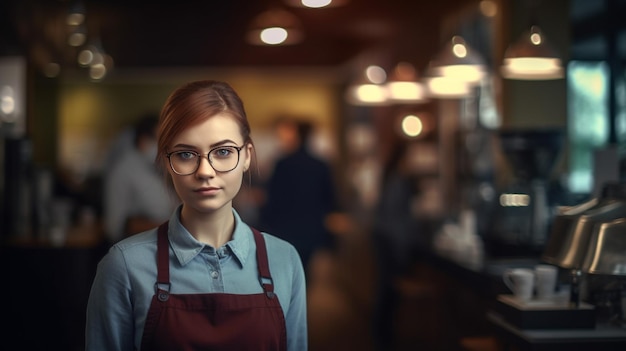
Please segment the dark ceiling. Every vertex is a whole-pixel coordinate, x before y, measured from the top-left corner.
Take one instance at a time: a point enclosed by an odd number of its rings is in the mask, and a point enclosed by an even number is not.
[[[411,58],[414,64],[422,66],[440,45],[438,30],[445,16],[477,1],[469,0],[446,0],[428,1],[406,0],[344,0],[345,5],[323,9],[310,9],[287,6],[289,0],[260,1],[238,0],[216,0],[163,2],[159,3],[123,0],[85,0],[87,32],[90,37],[99,36],[105,51],[113,57],[116,67],[246,66],[331,66],[344,64],[364,51],[381,47],[397,56],[393,59]],[[3,0],[0,6],[3,36],[0,40],[2,54],[21,53],[40,60],[46,55],[53,56],[60,62],[72,62],[76,53],[71,51],[66,44],[67,28],[63,21],[71,2],[55,0]],[[245,32],[256,15],[276,4],[288,10],[300,20],[305,36],[301,43],[290,46],[271,47],[250,45],[245,40]]]

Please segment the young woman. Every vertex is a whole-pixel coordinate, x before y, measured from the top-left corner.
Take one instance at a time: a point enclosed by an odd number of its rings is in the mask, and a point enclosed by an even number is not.
[[[231,204],[240,189],[244,175],[251,165],[253,149],[249,126],[242,102],[234,90],[226,83],[214,81],[198,81],[184,85],[172,93],[162,110],[158,130],[158,162],[166,171],[166,176],[182,203],[167,221],[157,228],[127,238],[114,245],[99,264],[87,306],[86,350],[169,350],[289,350],[298,351],[307,350],[306,293],[304,273],[301,261],[293,246],[271,235],[259,232],[244,223]]]

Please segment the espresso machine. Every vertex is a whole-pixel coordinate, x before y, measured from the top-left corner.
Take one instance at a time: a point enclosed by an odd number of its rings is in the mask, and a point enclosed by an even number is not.
[[[498,192],[493,211],[492,222],[486,238],[489,243],[491,252],[495,255],[534,254],[542,251],[547,241],[554,212],[558,206],[563,192],[558,182],[553,180],[551,175],[563,145],[564,139],[564,131],[560,129],[533,129],[531,130],[501,130],[498,134],[502,152],[512,173],[512,179],[501,186]]]
[[[570,270],[571,276],[570,302],[576,306],[582,301],[589,301],[599,309],[598,317],[604,312],[605,322],[618,322],[622,327],[626,327],[626,182],[608,182],[603,184],[601,193],[579,204],[561,207],[554,220],[549,240],[542,255],[542,260],[564,269]]]

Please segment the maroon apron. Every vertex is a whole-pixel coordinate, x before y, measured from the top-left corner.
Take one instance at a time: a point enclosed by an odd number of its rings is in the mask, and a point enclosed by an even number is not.
[[[156,292],[152,299],[145,323],[141,347],[141,351],[162,350],[172,351],[177,350],[286,350],[286,328],[283,312],[277,296],[273,293],[273,284],[270,273],[265,242],[261,233],[253,228],[253,234],[255,241],[260,283],[263,287],[264,293],[245,295],[218,293],[190,294],[170,294],[169,261],[168,222],[159,226],[157,246],[157,280],[155,287]]]

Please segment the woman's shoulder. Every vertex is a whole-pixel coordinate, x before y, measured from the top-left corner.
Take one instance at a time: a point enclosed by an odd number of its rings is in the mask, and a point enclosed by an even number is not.
[[[114,246],[123,251],[140,249],[156,245],[157,237],[157,228],[153,228],[146,231],[131,235],[117,242]]]
[[[285,279],[292,281],[300,281],[304,279],[304,271],[299,253],[292,244],[285,240],[266,232],[261,232],[265,240],[270,267],[273,277],[278,279],[274,281],[285,281]]]
[[[99,263],[100,270],[115,272],[122,272],[133,267],[143,266],[147,262],[154,264],[152,260],[146,260],[146,257],[154,257],[156,254],[156,229],[152,229],[141,233],[135,234],[123,239],[112,245]]]
[[[297,255],[297,251],[293,245],[289,242],[270,233],[260,231],[266,243],[267,250],[269,255],[276,255],[280,256],[289,257],[293,255]]]

